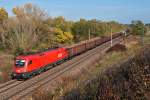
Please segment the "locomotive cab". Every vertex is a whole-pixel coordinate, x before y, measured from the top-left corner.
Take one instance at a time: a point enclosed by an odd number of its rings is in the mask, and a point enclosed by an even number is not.
[[[15,69],[16,73],[18,73],[27,72],[25,70],[26,64],[26,60],[22,59],[24,60],[20,59],[17,59],[15,62]]]
[[[27,78],[28,76],[26,72],[27,71],[26,68],[27,70],[28,61],[25,59],[16,59],[14,64],[13,71],[11,75],[12,79],[18,79]]]

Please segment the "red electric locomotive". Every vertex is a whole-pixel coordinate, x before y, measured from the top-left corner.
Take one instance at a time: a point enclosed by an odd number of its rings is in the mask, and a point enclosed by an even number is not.
[[[19,79],[24,78],[22,79],[27,79],[34,75],[38,74],[52,67],[56,64],[61,62],[63,60],[67,59],[68,55],[68,53],[66,49],[64,48],[56,48],[54,49],[48,50],[44,52],[28,55],[22,55],[17,57],[15,61],[14,67],[13,68],[12,79],[16,78]]]

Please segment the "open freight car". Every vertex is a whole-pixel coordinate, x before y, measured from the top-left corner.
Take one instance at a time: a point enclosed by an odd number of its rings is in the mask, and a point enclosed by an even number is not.
[[[100,38],[92,38],[94,39],[84,41],[78,44],[73,45],[68,47],[66,47],[69,55],[69,57],[77,56],[75,55],[81,54],[81,53],[94,48],[98,46],[111,40],[111,37],[106,37],[102,38],[98,37]],[[117,33],[113,35],[112,34],[112,39],[114,39],[122,35],[122,33],[120,32],[118,33]]]

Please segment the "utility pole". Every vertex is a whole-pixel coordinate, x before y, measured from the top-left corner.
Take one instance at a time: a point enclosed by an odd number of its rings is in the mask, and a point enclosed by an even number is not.
[[[90,41],[91,36],[90,35],[90,30],[89,28],[88,37]]]
[[[142,29],[142,37],[141,35],[142,43],[142,47],[144,44],[144,26]]]
[[[111,29],[111,48],[112,46],[112,27]]]
[[[123,31],[123,37],[124,45],[126,45],[126,37],[128,33],[125,31]]]

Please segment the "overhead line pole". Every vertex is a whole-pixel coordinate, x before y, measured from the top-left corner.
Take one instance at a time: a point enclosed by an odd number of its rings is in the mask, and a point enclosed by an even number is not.
[[[90,28],[89,30],[89,35],[88,33],[89,37],[88,35],[90,41],[91,36],[90,38]]]
[[[112,27],[111,29],[111,48],[112,46]]]

